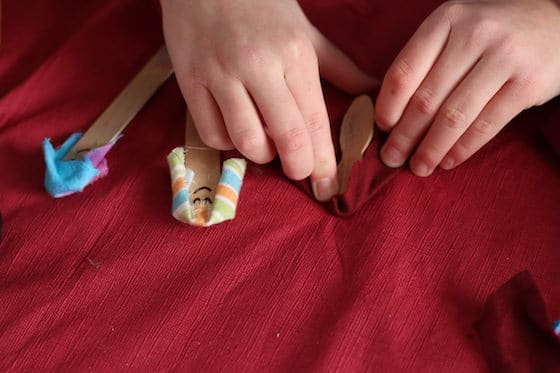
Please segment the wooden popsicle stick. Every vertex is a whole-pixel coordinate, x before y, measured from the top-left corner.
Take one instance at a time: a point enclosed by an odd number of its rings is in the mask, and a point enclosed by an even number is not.
[[[220,151],[209,147],[204,144],[200,138],[191,115],[187,113],[185,144],[185,166],[194,171],[194,177],[189,191],[191,202],[194,206],[199,201],[203,203],[213,203],[217,186],[221,175]]]
[[[173,73],[173,68],[165,46],[163,46],[148,62],[110,105],[97,119],[73,148],[69,151],[64,160],[70,160],[78,158],[80,154],[101,146],[106,145],[116,140],[121,133],[158,89]]]
[[[362,159],[363,154],[371,142],[374,132],[374,107],[371,98],[365,94],[356,98],[344,116],[340,131],[340,143],[342,155],[338,168],[339,194],[345,193],[348,187],[350,176],[354,162]]]

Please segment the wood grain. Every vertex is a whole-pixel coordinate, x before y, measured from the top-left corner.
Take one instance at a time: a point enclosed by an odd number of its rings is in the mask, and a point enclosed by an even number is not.
[[[81,154],[90,150],[107,144],[116,140],[121,133],[158,89],[173,73],[172,65],[165,46],[163,46],[149,61],[102,114],[97,119],[91,126],[80,140],[69,152],[64,159],[69,160],[78,158]]]
[[[340,131],[340,143],[342,155],[338,168],[339,194],[344,194],[347,190],[351,174],[352,167],[355,161],[362,159],[363,154],[371,142],[374,132],[374,107],[371,98],[365,94],[356,98],[344,116]]]
[[[207,197],[210,203],[214,202],[215,191],[218,184],[221,173],[220,152],[205,145],[200,138],[191,115],[187,113],[185,144],[185,166],[193,170],[195,175],[189,191],[191,198],[191,204],[197,199],[204,201]]]

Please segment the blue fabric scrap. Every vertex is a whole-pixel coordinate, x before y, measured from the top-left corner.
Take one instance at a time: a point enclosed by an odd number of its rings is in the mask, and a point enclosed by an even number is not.
[[[57,198],[78,192],[80,192],[96,178],[100,171],[96,169],[88,157],[78,160],[64,160],[64,158],[71,149],[79,140],[83,135],[80,133],[74,133],[59,148],[54,149],[49,138],[45,138],[42,144],[46,168],[44,186],[48,193],[53,197]]]
[[[553,322],[553,330],[556,335],[560,336],[560,320]]]

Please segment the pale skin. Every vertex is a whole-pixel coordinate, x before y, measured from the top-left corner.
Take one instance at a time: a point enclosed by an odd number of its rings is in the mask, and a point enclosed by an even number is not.
[[[376,82],[364,73],[310,23],[295,0],[161,0],[166,41],[179,84],[202,139],[207,145],[221,150],[236,149],[255,163],[268,163],[278,154],[287,177],[298,180],[310,177],[316,199],[326,201],[337,192],[336,163],[326,108],[320,85],[320,76],[344,91],[355,94],[368,91]],[[381,151],[381,160],[390,167],[401,167],[408,160],[411,171],[418,176],[429,176],[437,166],[445,170],[457,167],[489,141],[522,110],[547,102],[560,94],[560,6],[553,0],[449,1],[434,11],[422,24],[396,58],[386,73],[376,104],[376,116],[379,127],[391,133]]]

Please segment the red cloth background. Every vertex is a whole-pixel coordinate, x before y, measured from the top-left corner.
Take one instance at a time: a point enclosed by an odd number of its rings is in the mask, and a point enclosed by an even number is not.
[[[40,142],[47,136],[59,144],[73,132],[87,128],[163,41],[158,11],[151,2],[98,0],[4,1],[0,63],[0,207],[4,220],[3,240],[0,244],[0,371],[66,370],[75,371],[137,370],[332,371],[484,371],[500,365],[501,356],[488,350],[489,338],[509,338],[517,332],[539,338],[542,351],[526,344],[527,338],[511,338],[512,354],[529,354],[551,371],[558,359],[548,358],[558,342],[545,328],[560,317],[560,162],[538,127],[560,121],[558,101],[522,114],[499,136],[463,166],[422,180],[403,170],[388,170],[376,158],[382,136],[378,136],[363,162],[355,168],[349,194],[331,204],[320,205],[309,198],[307,186],[286,180],[276,165],[249,167],[236,221],[207,229],[197,229],[180,225],[170,216],[171,194],[165,155],[183,139],[184,105],[175,81],[169,81],[131,124],[125,136],[109,155],[110,175],[81,194],[56,201],[42,190],[44,171]],[[346,0],[307,0],[303,4],[312,21],[371,74],[380,78],[400,48],[437,2]],[[506,299],[522,299],[532,288],[548,312],[537,312],[538,323],[527,317],[509,318],[510,333],[491,332],[500,315],[508,312],[493,312],[493,294],[521,270],[531,272],[535,286],[509,286]],[[327,100],[335,131],[351,98],[327,86]]]
[[[550,330],[550,318],[548,314],[546,302],[543,298],[532,277],[528,272],[522,272],[513,278],[495,292],[488,300],[478,327],[482,346],[492,370],[502,372],[507,371],[534,372],[557,371],[560,366],[560,343]]]

